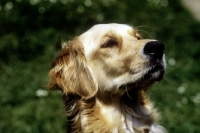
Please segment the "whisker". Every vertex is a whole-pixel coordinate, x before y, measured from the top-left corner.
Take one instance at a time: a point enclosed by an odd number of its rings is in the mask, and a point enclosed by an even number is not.
[[[154,30],[158,32],[160,32],[160,31],[153,27],[149,26],[137,26],[133,28],[136,28],[134,29],[143,28],[149,28]]]
[[[153,37],[151,34],[144,30],[136,30],[139,31],[144,32],[145,33],[151,37],[152,39]]]
[[[129,95],[128,91],[127,86],[125,86],[126,91],[127,95],[130,99],[134,99]]]
[[[141,28],[148,28],[160,33],[163,33],[161,31],[153,27],[149,26],[137,26],[133,28],[136,29],[138,31],[144,32],[145,33],[151,37],[152,39],[153,37],[151,34],[144,30],[141,30]]]

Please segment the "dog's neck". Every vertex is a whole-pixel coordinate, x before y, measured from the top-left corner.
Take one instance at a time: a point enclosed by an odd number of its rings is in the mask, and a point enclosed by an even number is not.
[[[146,105],[145,94],[141,91],[136,92],[124,93],[120,98],[118,94],[116,95],[107,93],[105,98],[104,94],[104,98],[99,95],[90,99],[86,100],[81,99],[81,97],[69,96],[68,97],[64,96],[64,99],[66,106],[68,117],[68,133],[73,132],[79,132],[83,133],[88,132],[100,133],[104,132],[111,133],[117,132],[122,133],[124,132],[129,133],[147,133],[151,130],[151,126],[155,123],[156,112],[150,112],[151,108],[151,105]]]

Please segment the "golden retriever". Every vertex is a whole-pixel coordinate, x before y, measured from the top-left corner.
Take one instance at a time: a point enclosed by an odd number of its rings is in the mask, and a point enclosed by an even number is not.
[[[159,81],[163,78],[166,67],[164,52],[164,44],[156,40],[146,39],[142,39],[135,29],[125,24],[98,24],[73,40],[62,44],[62,50],[52,64],[52,68],[49,73],[50,81],[50,88],[55,89],[59,89],[63,92],[63,96],[66,107],[68,121],[68,125],[67,129],[68,133],[161,133],[166,132],[165,129],[156,122],[159,116],[149,99],[146,93],[147,88],[155,82]]]

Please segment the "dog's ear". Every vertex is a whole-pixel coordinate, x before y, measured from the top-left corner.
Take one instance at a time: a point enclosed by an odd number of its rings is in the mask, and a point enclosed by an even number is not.
[[[77,39],[79,38],[76,38],[72,41],[70,41],[66,43],[64,43],[62,50],[59,55],[54,61],[52,65],[52,68],[49,73],[50,83],[50,85],[49,83],[51,89],[60,89],[67,95],[69,94],[78,95],[85,99],[91,98],[92,97],[96,94],[97,90],[97,83],[96,83],[92,72],[88,66],[87,65],[87,61],[85,57],[82,43]]]

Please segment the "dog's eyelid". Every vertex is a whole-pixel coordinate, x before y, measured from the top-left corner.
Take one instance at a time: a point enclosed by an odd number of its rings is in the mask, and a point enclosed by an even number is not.
[[[143,39],[141,35],[136,31],[138,30],[134,30],[132,35],[135,37],[136,37],[137,40],[139,40]]]
[[[117,40],[111,38],[107,40],[106,40],[101,47],[102,48],[107,48],[118,47],[118,43]]]
[[[142,36],[140,34],[136,33],[135,32],[135,37],[139,40],[143,39],[142,38]]]
[[[139,41],[140,40],[143,38],[140,36],[136,35],[136,37]]]

